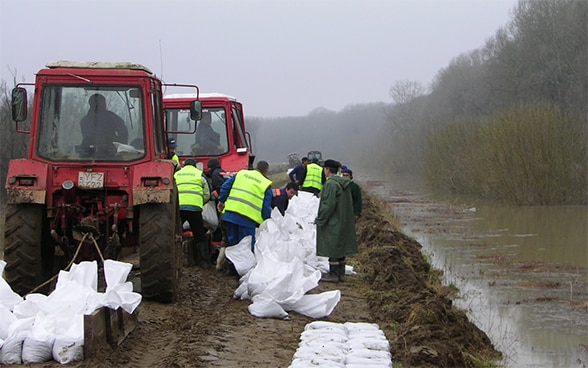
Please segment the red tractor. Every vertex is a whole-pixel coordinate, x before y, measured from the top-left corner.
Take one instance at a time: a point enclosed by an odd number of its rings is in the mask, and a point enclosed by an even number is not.
[[[163,100],[168,134],[174,137],[177,144],[176,153],[182,162],[189,158],[196,159],[206,170],[206,164],[210,158],[215,157],[219,159],[223,169],[228,172],[236,172],[242,169],[252,168],[255,157],[252,152],[251,138],[245,127],[243,105],[235,98],[221,93],[200,93],[198,96],[194,94],[172,94],[164,96]],[[196,99],[202,103],[202,120],[196,121],[190,117],[190,106]]]
[[[162,101],[162,82],[145,66],[130,63],[70,62],[54,62],[38,72],[35,81],[30,130],[22,130],[18,123],[27,120],[27,91],[33,83],[21,83],[12,90],[12,115],[17,131],[31,135],[28,158],[10,160],[7,178],[7,202],[5,228],[5,277],[15,292],[23,295],[37,289],[64,268],[84,260],[120,259],[124,255],[139,251],[140,291],[145,298],[171,303],[175,296],[181,256],[181,227],[177,191],[174,181],[174,164],[168,158]],[[201,112],[200,104],[195,101],[186,107],[193,119],[199,119]]]

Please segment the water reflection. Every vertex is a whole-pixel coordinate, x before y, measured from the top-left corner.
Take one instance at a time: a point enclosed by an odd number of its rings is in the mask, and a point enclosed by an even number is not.
[[[395,215],[402,221],[405,232],[421,243],[433,266],[445,272],[445,282],[454,284],[461,290],[461,297],[455,304],[469,312],[470,319],[488,334],[497,348],[507,356],[504,364],[509,367],[570,367],[588,365],[588,265],[588,208],[579,206],[545,207],[503,207],[477,202],[474,207],[470,198],[435,198],[413,182],[356,176],[358,182],[382,198],[392,202]]]

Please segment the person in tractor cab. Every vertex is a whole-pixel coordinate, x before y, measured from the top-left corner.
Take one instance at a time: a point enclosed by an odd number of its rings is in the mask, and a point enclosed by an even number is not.
[[[107,110],[105,97],[97,93],[90,96],[88,101],[90,108],[87,114],[80,120],[80,126],[83,139],[82,146],[94,145],[101,146],[112,146],[113,142],[117,142],[127,144],[128,140],[128,130],[123,119],[114,112]]]
[[[195,136],[195,145],[193,145],[192,150],[194,154],[218,154],[224,150],[220,143],[220,134],[215,131],[212,127],[212,117],[210,112],[207,111],[202,113],[202,119],[197,128]]]
[[[187,221],[193,234],[194,240],[192,246],[194,250],[196,264],[202,267],[207,267],[211,265],[210,260],[210,246],[207,238],[202,215],[202,209],[205,203],[209,201],[210,197],[210,191],[207,180],[204,176],[203,172],[196,167],[196,161],[193,159],[187,159],[184,164],[184,167],[175,173],[174,176],[178,190],[181,221],[183,222]]]
[[[227,246],[237,245],[245,236],[252,235],[251,250],[254,251],[255,237],[256,228],[265,220],[271,217],[271,201],[273,196],[271,188],[272,182],[267,176],[269,169],[269,164],[265,161],[259,161],[255,170],[249,170],[245,169],[241,170],[234,176],[230,178],[222,185],[219,198],[218,208],[219,212],[225,211],[223,215],[223,222],[226,226],[227,232]]]
[[[290,182],[282,189],[278,188],[276,189],[272,189],[273,196],[271,205],[272,209],[277,207],[283,217],[285,215],[285,211],[287,210],[289,202],[294,196],[298,194],[299,186],[296,182]]]
[[[307,165],[305,178],[302,185],[302,190],[308,192],[312,193],[318,197],[321,191],[326,180],[324,169],[319,165],[319,161],[316,157],[311,160],[311,163]]]
[[[177,147],[177,145],[176,140],[172,137],[168,137],[168,148],[169,152],[167,157],[173,161],[174,161],[175,168],[175,172],[181,169],[181,166],[179,158],[175,151]]]
[[[308,163],[309,165],[309,160],[307,157],[303,157],[300,164],[296,166],[292,169],[288,175],[291,182],[293,182],[299,185],[300,186],[304,182],[306,174],[306,170]]]

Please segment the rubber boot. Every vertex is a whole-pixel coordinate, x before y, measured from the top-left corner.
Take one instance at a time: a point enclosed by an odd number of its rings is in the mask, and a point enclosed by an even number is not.
[[[335,283],[339,282],[339,275],[338,277],[339,271],[339,262],[334,262],[330,261],[329,264],[329,273],[327,274],[323,274],[323,275],[320,280],[320,281],[329,282],[335,282]]]
[[[337,277],[338,275],[338,281],[340,282],[344,282],[345,274],[345,265],[346,267],[345,261],[343,261],[339,262]]]
[[[206,240],[202,240],[198,241],[197,246],[197,265],[200,267],[204,268],[208,268],[212,267],[212,265],[210,261],[210,244],[207,238]]]
[[[225,248],[224,246],[220,248],[219,253],[217,259],[216,266],[216,270],[218,271],[222,271],[225,269],[226,265],[226,254],[225,256],[226,246]]]

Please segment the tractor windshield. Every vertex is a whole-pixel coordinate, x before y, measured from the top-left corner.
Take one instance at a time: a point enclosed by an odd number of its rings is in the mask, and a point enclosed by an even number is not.
[[[174,137],[178,146],[175,151],[178,156],[214,156],[221,155],[227,152],[229,147],[227,129],[226,113],[224,108],[220,107],[216,108],[203,108],[203,118],[197,123],[190,118],[190,111],[182,109],[166,109],[165,115],[167,129],[173,133],[169,134]]]
[[[37,154],[50,161],[134,161],[145,157],[145,123],[143,105],[143,96],[139,87],[131,86],[105,87],[83,85],[85,86],[47,86],[43,89],[37,141]]]

